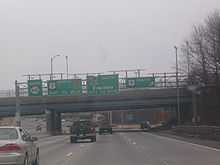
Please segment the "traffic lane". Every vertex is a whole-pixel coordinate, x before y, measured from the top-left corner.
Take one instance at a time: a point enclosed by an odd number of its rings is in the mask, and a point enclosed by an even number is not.
[[[43,138],[39,138],[38,141],[39,147],[47,147],[45,146],[49,145],[61,142],[62,141],[66,141],[68,137],[69,136],[64,135],[60,135],[58,136],[48,136]]]
[[[133,149],[137,151],[137,153],[144,153],[144,155],[148,160],[149,163],[153,164],[178,165],[186,165],[184,164],[191,165],[219,165],[220,159],[219,154],[220,156],[220,150],[213,148],[205,146],[195,144],[166,137],[156,135],[148,133],[142,133],[122,133],[121,135],[125,140],[129,144],[133,144]]]
[[[137,154],[135,150],[131,146],[127,144],[126,140],[119,134],[115,134],[111,135],[107,135],[97,136],[97,143],[81,143],[71,144],[65,135],[62,140],[53,139],[54,143],[52,141],[48,147],[48,143],[44,143],[47,145],[40,144],[41,148],[40,149],[40,159],[42,165],[71,165],[75,164],[79,165],[83,165],[87,164],[92,165],[134,165],[141,164],[145,165],[146,163],[145,157]]]
[[[72,164],[83,165],[87,164],[94,165],[149,165],[186,165],[184,164],[193,165],[215,165],[219,164],[220,160],[219,156],[220,152],[217,150],[203,146],[200,146],[185,142],[146,133],[142,133],[116,133],[112,135],[107,135],[97,136],[97,143],[85,143],[69,144],[69,136],[63,136],[63,140],[59,137],[61,139],[52,138],[52,141],[48,147],[48,142],[47,142],[41,146],[41,164],[44,165],[74,165]]]
[[[73,164],[82,165],[90,164],[88,165],[147,165],[149,161],[145,158],[145,153],[141,153],[136,150],[136,148],[134,148],[133,144],[128,144],[127,140],[119,133],[116,133],[112,135],[103,135],[99,136],[99,137],[96,144],[95,142],[89,149],[85,151],[83,157],[77,160],[72,161],[72,165]],[[70,161],[69,165],[71,164],[71,162]],[[154,164],[149,164],[152,165]]]
[[[68,163],[72,164],[73,161],[78,159],[79,158],[84,155],[83,153],[93,144],[86,141],[85,140],[84,143],[81,143],[71,144],[69,140],[69,136],[53,136],[43,139],[42,138],[39,142],[40,154],[40,164],[43,165],[68,165]]]

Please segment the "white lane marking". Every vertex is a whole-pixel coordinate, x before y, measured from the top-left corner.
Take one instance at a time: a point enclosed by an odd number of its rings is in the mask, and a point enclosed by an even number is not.
[[[70,157],[74,154],[71,152],[69,153],[65,156]]]
[[[165,161],[163,159],[162,163],[165,165],[170,165]]]
[[[121,134],[122,136],[129,144],[136,145],[137,143],[127,136],[123,134]]]
[[[39,142],[39,145],[40,147],[46,145],[57,143],[64,141],[65,141],[69,138],[67,137],[60,137],[56,139],[53,139],[45,141]]]
[[[171,141],[173,141],[184,144],[189,144],[195,147],[197,147],[210,150],[220,152],[220,149],[214,148],[215,147],[210,147],[202,145],[189,142],[175,139],[173,138],[166,137],[158,135],[153,135],[155,134],[148,133],[149,135],[159,138]]]
[[[80,147],[84,147],[85,145],[84,144],[80,144]]]

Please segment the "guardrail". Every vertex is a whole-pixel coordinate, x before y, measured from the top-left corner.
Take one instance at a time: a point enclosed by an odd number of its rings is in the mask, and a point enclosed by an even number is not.
[[[203,138],[208,139],[216,140],[220,140],[220,127],[212,126],[178,126],[173,129],[173,130],[176,134],[181,135],[191,136]]]

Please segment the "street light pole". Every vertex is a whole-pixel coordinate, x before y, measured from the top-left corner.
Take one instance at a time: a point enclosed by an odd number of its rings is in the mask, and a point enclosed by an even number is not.
[[[51,56],[51,73],[50,78],[52,81],[53,73],[53,58]]]
[[[19,93],[19,86],[17,80],[15,82],[15,92],[16,100],[15,98],[16,104],[16,112],[15,117],[16,119],[15,118],[16,122],[16,126],[21,126],[21,113],[20,108]]]
[[[69,74],[68,61],[68,56],[65,56],[66,60],[66,68],[67,80],[69,76]]]
[[[179,89],[179,85],[178,70],[178,50],[177,46],[174,46],[176,58],[176,86],[177,92],[176,90],[177,94],[177,111],[178,115],[177,113],[178,117],[178,124],[180,124],[180,95],[179,97],[180,94]]]
[[[50,78],[52,81],[53,77],[53,60],[57,57],[61,55],[54,55],[56,56],[52,56],[51,59],[51,78]]]

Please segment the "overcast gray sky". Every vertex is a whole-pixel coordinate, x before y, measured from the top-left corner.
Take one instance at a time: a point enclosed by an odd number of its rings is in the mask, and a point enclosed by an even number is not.
[[[145,68],[150,72],[156,71],[159,72],[171,71],[175,61],[174,50],[172,46],[181,44],[188,36],[194,24],[201,23],[206,16],[214,10],[220,8],[220,0],[68,0],[0,0],[0,89],[14,88],[14,80],[20,78],[22,74],[31,73],[41,73],[50,72],[50,57],[56,54],[60,54],[69,56],[69,69],[71,73],[84,72],[98,72],[111,70],[126,69]],[[54,62],[54,72],[65,72],[65,57],[58,57]]]

